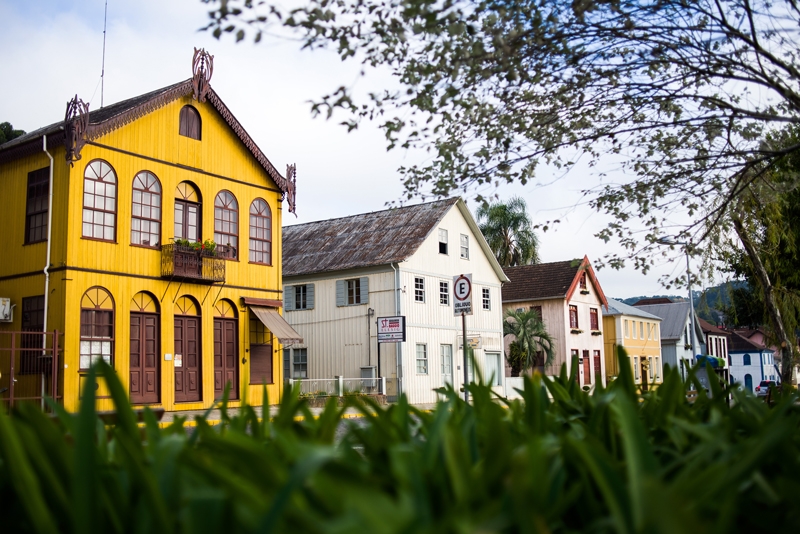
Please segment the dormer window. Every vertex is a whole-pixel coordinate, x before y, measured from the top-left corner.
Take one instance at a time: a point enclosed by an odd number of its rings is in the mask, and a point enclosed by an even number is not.
[[[197,140],[201,140],[201,121],[199,113],[194,107],[187,105],[181,109],[179,117],[179,134]]]

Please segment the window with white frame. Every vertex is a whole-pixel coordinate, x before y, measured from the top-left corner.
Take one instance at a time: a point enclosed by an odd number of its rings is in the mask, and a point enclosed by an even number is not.
[[[485,355],[486,379],[490,386],[498,386],[502,385],[502,374],[504,369],[502,365],[502,361],[499,353],[487,352]]]
[[[640,377],[639,362],[639,358],[637,357],[633,357],[634,363],[634,379],[638,381]]]
[[[624,320],[624,337],[627,338],[629,337],[629,322],[628,320]]]
[[[439,246],[439,253],[447,255],[448,253],[448,230],[439,228],[438,230]]]
[[[347,300],[349,305],[358,304],[361,302],[360,285],[358,279],[351,279],[346,281],[347,283]]]
[[[449,282],[445,281],[440,281],[439,285],[440,287],[440,291],[439,295],[440,299],[440,304],[445,305],[449,305]]]
[[[490,288],[482,288],[482,306],[483,310],[490,310],[491,308]]]
[[[302,285],[286,286],[284,294],[284,301],[285,311],[306,310],[314,309],[314,284],[300,284]]]
[[[417,374],[428,374],[428,365],[427,344],[416,344],[416,362]]]
[[[414,277],[414,300],[417,302],[425,302],[424,278],[420,277]]]
[[[469,259],[469,236],[462,234],[460,236],[460,257],[463,259]]]

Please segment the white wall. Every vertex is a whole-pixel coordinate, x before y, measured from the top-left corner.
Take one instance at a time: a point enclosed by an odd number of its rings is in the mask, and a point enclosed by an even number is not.
[[[407,339],[405,343],[381,345],[381,374],[389,378],[402,378],[402,387],[412,403],[428,403],[437,401],[437,395],[433,390],[444,385],[440,352],[442,345],[452,345],[454,386],[459,389],[463,381],[463,354],[459,348],[462,320],[453,314],[452,278],[463,273],[473,273],[473,316],[467,316],[467,336],[481,336],[481,348],[475,351],[479,371],[484,372],[486,353],[498,353],[503,363],[502,337],[501,282],[458,208],[453,207],[408,261],[393,266],[383,266],[377,269],[329,273],[317,276],[286,277],[283,286],[311,283],[315,284],[315,301],[313,310],[285,312],[286,319],[304,339],[304,343],[297,348],[308,348],[308,369],[310,378],[331,378],[340,375],[350,378],[360,377],[360,367],[377,362],[377,335],[375,321],[377,317],[406,315]],[[369,299],[367,304],[336,307],[336,280],[355,278],[366,275],[369,280]],[[427,345],[428,373],[417,373],[416,344]],[[448,229],[448,254],[439,254],[438,228]],[[459,234],[469,235],[469,259],[460,259]],[[414,278],[424,279],[424,302],[414,301]],[[448,305],[441,305],[439,299],[439,281],[448,282]],[[482,310],[481,296],[483,287],[490,290],[490,310]],[[376,312],[368,324],[367,311],[370,307]],[[503,391],[501,376],[497,392]],[[401,353],[400,366],[397,360],[397,350]]]

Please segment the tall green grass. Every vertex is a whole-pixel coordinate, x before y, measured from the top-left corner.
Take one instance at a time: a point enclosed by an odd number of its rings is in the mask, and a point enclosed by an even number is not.
[[[339,442],[334,437],[346,408],[330,403],[316,419],[296,391],[286,391],[275,418],[262,420],[247,406],[233,416],[223,408],[221,424],[212,426],[202,417],[191,431],[180,420],[162,430],[148,411],[140,428],[119,380],[105,364],[90,372],[79,414],[68,414],[55,404],[56,417],[49,417],[33,406],[22,405],[10,416],[0,412],[0,532],[150,533],[171,532],[426,533],[548,533],[565,532],[670,533],[797,532],[800,525],[800,414],[796,396],[787,396],[771,407],[747,393],[713,384],[713,399],[701,389],[694,404],[686,402],[685,385],[676,371],[668,370],[660,388],[640,396],[625,364],[622,375],[608,387],[586,393],[562,370],[560,377],[526,379],[521,401],[498,400],[484,384],[469,385],[472,403],[466,404],[453,389],[444,391],[445,400],[430,412],[420,412],[404,399],[385,409],[357,396],[347,402],[363,412],[363,424],[351,426]],[[117,424],[106,427],[94,411],[94,373],[104,376],[117,408]]]

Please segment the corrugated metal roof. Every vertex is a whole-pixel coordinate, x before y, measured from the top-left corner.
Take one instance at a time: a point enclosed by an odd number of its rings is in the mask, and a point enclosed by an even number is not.
[[[680,339],[686,325],[690,310],[688,302],[676,302],[678,303],[647,305],[634,307],[661,318],[661,337],[662,341]]]
[[[628,305],[614,299],[608,299],[608,311],[603,311],[603,315],[605,316],[628,315],[661,321],[661,317],[647,312],[640,308]]]
[[[412,206],[407,206],[346,217],[283,227],[283,273],[284,277],[383,265],[404,261],[413,254],[450,209],[460,200],[456,197]],[[450,247],[458,246],[457,241],[450,244]]]

